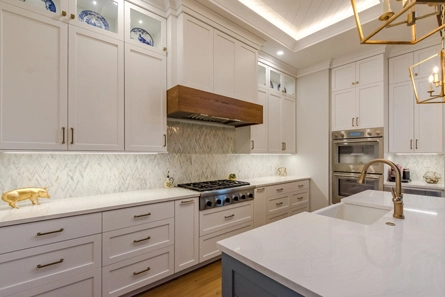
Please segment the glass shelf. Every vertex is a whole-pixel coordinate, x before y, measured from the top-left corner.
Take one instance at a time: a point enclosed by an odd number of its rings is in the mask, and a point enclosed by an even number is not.
[[[80,22],[84,22],[92,26],[112,32],[117,33],[119,29],[118,24],[119,13],[118,12],[119,8],[119,4],[117,1],[109,0],[77,0],[77,18]]]

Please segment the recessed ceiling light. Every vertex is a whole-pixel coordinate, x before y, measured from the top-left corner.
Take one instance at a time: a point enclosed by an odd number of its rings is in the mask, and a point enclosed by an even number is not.
[[[92,2],[94,6],[95,5],[98,3],[95,1]]]
[[[139,22],[141,25],[143,21],[141,20],[139,20]]]
[[[285,53],[283,51],[279,51],[278,50],[277,55],[283,55]]]

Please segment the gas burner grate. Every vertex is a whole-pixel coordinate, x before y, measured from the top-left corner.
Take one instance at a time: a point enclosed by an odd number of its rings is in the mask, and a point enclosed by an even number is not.
[[[178,184],[178,187],[180,187],[184,188],[201,192],[208,191],[231,188],[242,186],[250,185],[250,183],[241,181],[237,181],[224,179],[223,180],[205,181],[192,183]]]

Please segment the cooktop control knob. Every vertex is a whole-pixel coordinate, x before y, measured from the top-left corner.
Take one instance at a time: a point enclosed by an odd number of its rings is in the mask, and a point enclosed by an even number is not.
[[[254,195],[253,197],[253,193],[248,193],[248,197],[249,199],[253,199]]]
[[[206,206],[208,207],[212,207],[213,204],[212,201],[207,200],[206,202]]]
[[[245,200],[246,199],[246,195],[244,194],[242,194],[241,197],[242,200]]]
[[[225,203],[230,203],[231,199],[228,197],[225,198]]]
[[[233,198],[234,201],[238,202],[239,200],[239,196],[238,195],[234,195]]]
[[[216,201],[216,205],[219,206],[221,206],[223,203],[222,199],[218,198]]]

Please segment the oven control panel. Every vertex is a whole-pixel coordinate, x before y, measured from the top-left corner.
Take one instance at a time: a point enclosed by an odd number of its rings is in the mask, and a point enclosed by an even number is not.
[[[371,128],[367,129],[346,130],[340,131],[333,131],[332,134],[332,139],[335,140],[347,139],[362,138],[379,137],[383,137],[383,128]]]

